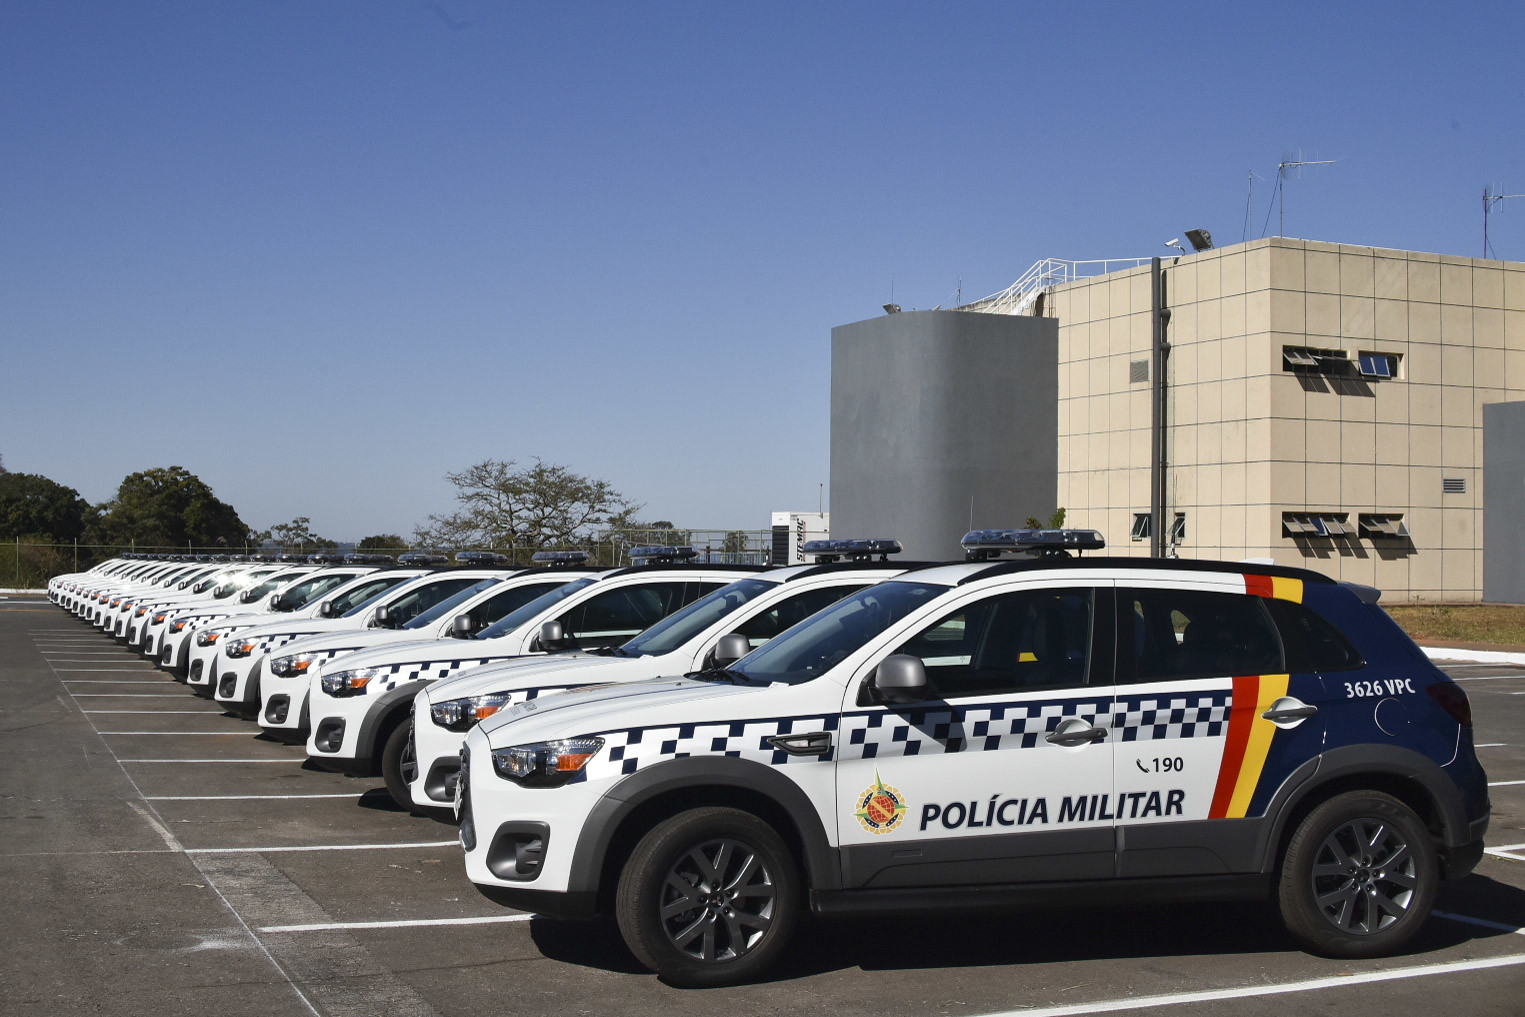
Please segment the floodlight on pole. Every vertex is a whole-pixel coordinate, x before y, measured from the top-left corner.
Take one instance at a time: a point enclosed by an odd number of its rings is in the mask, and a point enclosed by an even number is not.
[[[1198,228],[1185,231],[1185,236],[1192,245],[1195,253],[1214,248],[1214,243],[1210,231],[1204,228]]]

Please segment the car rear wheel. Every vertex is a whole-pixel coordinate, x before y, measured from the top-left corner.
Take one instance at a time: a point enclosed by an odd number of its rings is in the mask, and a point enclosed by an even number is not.
[[[786,944],[800,913],[802,896],[797,866],[788,848],[770,825],[749,813],[727,808],[700,808],[676,815],[656,826],[638,844],[620,875],[615,913],[623,938],[638,960],[671,984],[688,988],[736,984],[756,976],[774,961]]]
[[[1437,855],[1431,833],[1415,813],[1398,799],[1378,792],[1355,791],[1339,795],[1317,806],[1300,824],[1288,844],[1280,879],[1278,901],[1285,926],[1303,946],[1315,953],[1344,958],[1373,957],[1393,953],[1417,933],[1432,909],[1439,878]]]

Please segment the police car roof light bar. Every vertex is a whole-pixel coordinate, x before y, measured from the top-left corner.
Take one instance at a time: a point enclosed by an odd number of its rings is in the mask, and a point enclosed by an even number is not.
[[[967,559],[974,561],[990,560],[1004,553],[1033,557],[1070,557],[1072,552],[1077,553],[1087,550],[1098,550],[1105,547],[1104,539],[1099,531],[1088,529],[988,529],[970,531],[960,540]]]
[[[628,553],[631,560],[645,564],[658,564],[690,561],[700,556],[698,551],[693,546],[651,545],[642,545],[631,548]]]
[[[819,563],[828,564],[844,559],[855,562],[871,561],[877,554],[880,561],[888,561],[888,555],[902,553],[903,547],[898,540],[882,538],[860,538],[856,539],[821,539],[806,541],[802,547],[803,553],[816,555]]]
[[[531,559],[532,563],[540,565],[572,565],[583,564],[591,559],[591,553],[581,550],[564,550],[562,551],[539,551],[534,553]]]
[[[455,558],[458,563],[480,565],[507,565],[510,560],[508,556],[500,553],[487,551],[461,551],[456,553]]]

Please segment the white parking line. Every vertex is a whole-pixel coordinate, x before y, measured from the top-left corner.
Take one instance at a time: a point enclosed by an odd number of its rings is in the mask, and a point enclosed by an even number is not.
[[[1525,784],[1525,780],[1510,780],[1504,781],[1489,782],[1488,787],[1509,786],[1520,785]]]
[[[262,933],[278,933],[332,931],[359,929],[378,929],[516,923],[532,920],[537,916],[530,914],[512,914],[506,915],[444,919],[406,920],[366,922],[342,922],[260,927],[258,931]]]
[[[1507,747],[1508,743],[1476,743],[1473,748],[1505,747]]]
[[[310,794],[266,795],[217,795],[195,796],[145,796],[146,801],[222,801],[324,799],[360,798],[364,793],[314,793]]]
[[[459,841],[455,839],[441,841],[400,843],[299,846],[250,847],[184,849],[187,854],[254,854],[300,852],[382,850],[429,848],[452,846],[459,847]]]
[[[208,731],[204,732],[188,731],[98,731],[98,735],[137,736],[231,736],[254,737],[247,731]]]
[[[147,681],[116,679],[102,680],[67,679],[63,681],[67,684],[101,684],[124,685],[152,685],[169,686],[175,683],[164,680]]]
[[[1512,674],[1508,675],[1470,676],[1457,676],[1453,677],[1453,681],[1481,681],[1498,680],[1519,679],[1525,676],[1518,674]]]
[[[1106,1000],[1051,1007],[1021,1009],[986,1015],[984,1017],[1067,1017],[1087,1014],[1117,1012],[1177,1005],[1311,991],[1315,990],[1514,966],[1525,964],[1525,954],[1423,965],[1267,985],[1259,985],[1152,996]]]
[[[105,673],[109,672],[118,673],[154,673],[157,669],[150,667],[133,667],[129,668],[53,668],[56,673]],[[69,679],[64,679],[64,681],[76,681]]]
[[[1525,854],[1518,853],[1525,849],[1525,843],[1484,848],[1485,853],[1510,860],[1525,861]]]
[[[306,756],[291,758],[222,759],[218,758],[156,758],[120,759],[119,762],[124,764],[135,763],[149,764],[164,763],[305,763]]]
[[[88,715],[107,714],[158,715],[189,715],[224,716],[223,711],[215,710],[82,710],[81,712]]]
[[[181,702],[185,701],[182,693],[178,692],[158,693],[74,693],[70,692],[71,698],[99,698],[103,697],[112,698],[175,698]],[[152,683],[132,683],[110,682],[106,684],[154,684]]]

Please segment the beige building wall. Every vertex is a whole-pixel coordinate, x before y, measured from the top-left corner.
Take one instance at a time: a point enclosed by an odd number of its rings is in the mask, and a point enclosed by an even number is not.
[[[1273,238],[1163,261],[1169,322],[1167,515],[1187,513],[1181,557],[1223,558],[1264,557],[1383,588],[1390,600],[1477,600],[1482,596],[1482,406],[1525,397],[1525,264]],[[1148,267],[1073,282],[1055,290],[1045,310],[1059,319],[1059,499],[1073,525],[1100,528],[1114,553],[1148,555],[1150,544],[1129,539],[1135,514],[1150,509],[1151,299]],[[1401,513],[1412,538],[1406,542],[1359,537],[1297,539],[1283,534],[1283,512],[1344,512],[1353,527],[1360,513]],[[1392,380],[1285,370],[1286,346],[1395,355],[1400,368]],[[1465,491],[1446,494],[1443,480],[1462,481]]]

